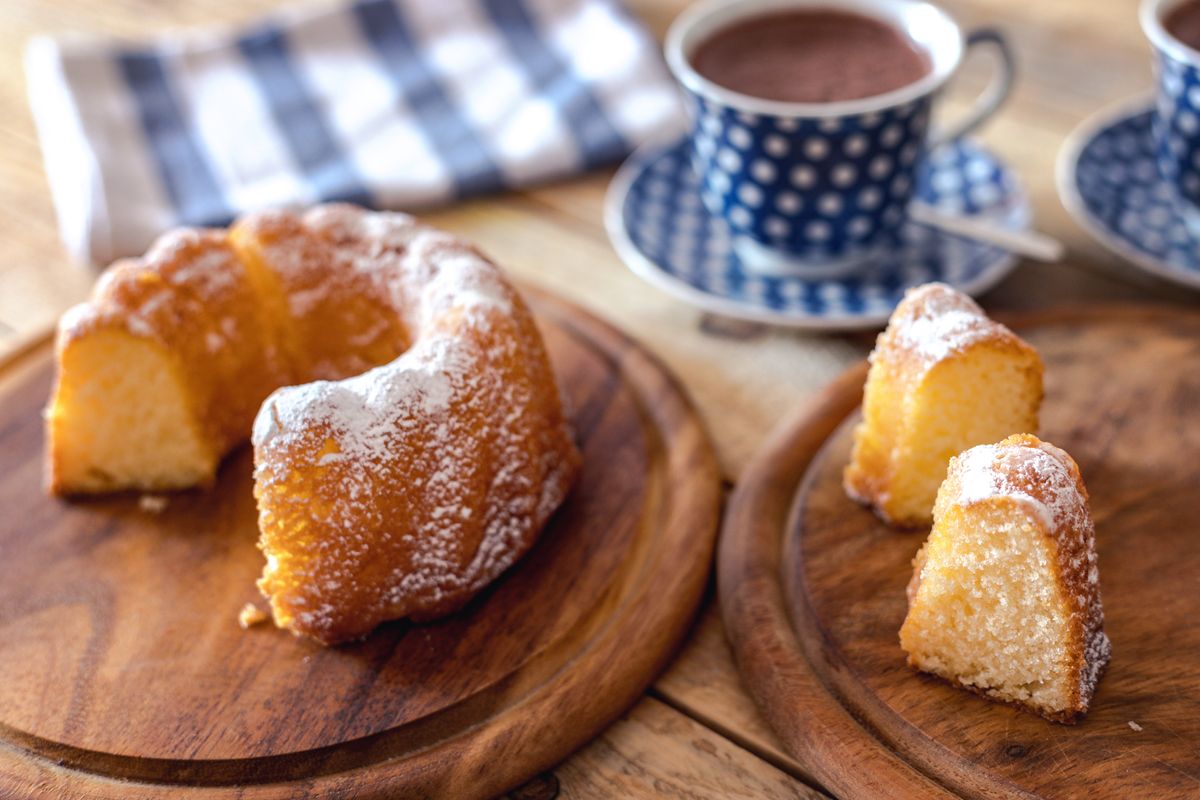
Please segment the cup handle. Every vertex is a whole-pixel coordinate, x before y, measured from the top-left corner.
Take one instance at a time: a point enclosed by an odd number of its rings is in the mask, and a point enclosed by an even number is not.
[[[989,47],[994,50],[997,58],[997,68],[987,88],[981,93],[964,119],[945,131],[936,131],[931,137],[929,145],[930,149],[965,136],[977,129],[1005,102],[1013,87],[1015,76],[1015,61],[1010,47],[1005,37],[997,29],[983,28],[968,33],[965,44],[968,53],[978,46]]]

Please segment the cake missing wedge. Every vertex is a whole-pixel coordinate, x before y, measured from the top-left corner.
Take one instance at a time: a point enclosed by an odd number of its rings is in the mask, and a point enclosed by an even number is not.
[[[91,298],[63,315],[57,337],[58,372],[46,414],[47,487],[56,496],[130,490],[154,492],[213,484],[221,460],[248,437],[254,446],[254,487],[265,566],[258,585],[277,626],[328,645],[362,638],[388,619],[432,620],[460,609],[528,552],[578,478],[581,462],[548,349],[530,309],[499,267],[468,243],[402,215],[331,203],[303,211],[270,210],[243,215],[230,229],[178,229],[165,235],[142,257],[117,263],[99,280]]]
[[[933,283],[911,289],[896,309],[874,348],[863,400],[863,420],[855,431],[852,458],[844,473],[844,487],[849,497],[872,508],[883,521],[899,527],[928,527],[937,491],[951,457],[971,446],[993,442],[1012,434],[1036,431],[1043,392],[1043,365],[1036,351],[1007,328],[989,319],[974,301],[944,284]]]
[[[995,700],[1008,702],[1064,724],[1077,722],[1087,711],[1100,676],[1110,659],[1111,647],[1104,630],[1094,532],[1086,491],[1077,465],[1066,452],[1029,434],[1011,436],[998,444],[974,447],[954,458],[937,497],[932,533],[914,560],[914,573],[908,589],[909,610],[899,635],[910,665]]]

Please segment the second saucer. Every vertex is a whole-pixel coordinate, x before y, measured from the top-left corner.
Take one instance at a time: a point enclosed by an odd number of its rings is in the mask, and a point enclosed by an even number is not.
[[[1062,201],[1077,222],[1102,244],[1142,269],[1165,279],[1200,289],[1200,234],[1188,225],[1179,197],[1157,169],[1152,129],[1153,101],[1143,97],[1106,109],[1083,123],[1064,145],[1057,161],[1057,184]]]

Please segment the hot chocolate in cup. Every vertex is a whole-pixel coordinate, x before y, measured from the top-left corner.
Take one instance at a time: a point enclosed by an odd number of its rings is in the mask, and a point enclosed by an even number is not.
[[[687,10],[670,26],[665,47],[668,64],[684,90],[692,120],[693,163],[702,180],[702,199],[708,211],[728,222],[736,251],[746,266],[761,272],[809,275],[814,278],[846,274],[870,262],[881,248],[897,245],[921,160],[930,145],[930,117],[939,91],[960,65],[968,46],[987,43],[1001,56],[996,77],[963,122],[931,141],[947,141],[974,130],[1001,104],[1012,84],[1012,61],[1002,38],[993,31],[978,31],[967,37],[944,11],[923,0],[841,0],[709,0]]]

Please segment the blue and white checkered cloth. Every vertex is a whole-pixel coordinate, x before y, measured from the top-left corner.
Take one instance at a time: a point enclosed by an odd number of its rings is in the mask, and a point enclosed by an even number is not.
[[[64,242],[74,256],[93,265],[143,251],[158,233],[177,224],[221,225],[246,210],[339,199],[391,209],[418,209],[481,193],[533,184],[618,160],[641,142],[682,129],[682,111],[655,42],[616,0],[359,0],[351,5],[293,13],[243,29],[194,33],[137,45],[78,39],[37,39],[25,57],[30,97]]]

